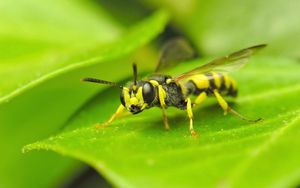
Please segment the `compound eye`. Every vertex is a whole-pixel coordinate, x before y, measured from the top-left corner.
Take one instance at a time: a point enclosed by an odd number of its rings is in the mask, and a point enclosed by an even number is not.
[[[147,82],[143,85],[143,97],[144,101],[148,104],[151,104],[155,98],[156,94],[155,89],[151,83]]]
[[[125,102],[123,91],[122,91],[120,95],[120,99],[121,103],[124,107],[126,107]]]

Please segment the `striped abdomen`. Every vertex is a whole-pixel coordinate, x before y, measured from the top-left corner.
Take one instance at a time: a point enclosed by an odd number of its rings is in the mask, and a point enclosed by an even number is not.
[[[191,94],[198,95],[203,91],[209,94],[215,89],[216,89],[223,95],[225,95],[235,97],[237,96],[237,89],[235,81],[228,76],[220,73],[209,72],[209,73],[195,75],[190,77],[187,81],[185,85],[186,90],[186,94],[187,96]]]

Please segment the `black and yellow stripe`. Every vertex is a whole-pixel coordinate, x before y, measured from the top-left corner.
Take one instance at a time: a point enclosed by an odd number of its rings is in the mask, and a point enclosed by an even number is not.
[[[228,96],[236,97],[237,95],[237,89],[236,82],[227,75],[221,73],[207,72],[209,73],[195,75],[189,78],[185,85],[187,91],[186,95],[195,94],[193,95],[198,95],[203,92],[205,92],[209,95],[212,94],[212,91],[217,90],[223,95]]]

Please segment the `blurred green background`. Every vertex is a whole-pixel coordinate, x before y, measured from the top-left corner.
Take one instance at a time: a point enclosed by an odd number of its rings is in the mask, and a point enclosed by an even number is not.
[[[242,94],[262,91],[262,95],[273,90],[278,91],[280,98],[265,104],[269,106],[261,109],[273,121],[274,127],[266,139],[265,145],[272,144],[273,140],[283,133],[281,125],[291,121],[293,135],[285,136],[296,140],[282,140],[282,149],[287,155],[285,161],[278,161],[287,167],[275,166],[278,172],[256,184],[261,187],[280,187],[295,186],[300,183],[300,155],[297,151],[299,131],[299,91],[300,25],[300,0],[243,0],[230,0],[226,1],[214,0],[189,0],[185,1],[173,0],[113,0],[109,1],[101,0],[47,0],[43,1],[33,0],[1,0],[0,5],[0,144],[1,148],[0,167],[0,187],[10,188],[19,187],[94,187],[101,186],[136,187],[144,185],[148,187],[164,187],[168,184],[160,178],[146,174],[135,182],[134,177],[144,171],[130,163],[119,171],[114,170],[122,167],[113,161],[107,162],[107,166],[97,168],[94,162],[105,161],[101,153],[85,157],[83,148],[89,147],[89,143],[81,144],[80,140],[85,138],[84,133],[75,136],[75,142],[78,146],[68,150],[70,139],[65,146],[54,139],[54,145],[51,141],[51,136],[63,134],[89,126],[96,122],[106,119],[119,102],[118,93],[103,87],[81,85],[79,81],[81,77],[91,76],[114,81],[125,81],[130,79],[131,71],[130,66],[133,61],[138,62],[140,73],[148,73],[153,70],[157,61],[159,48],[165,41],[177,35],[184,36],[195,46],[201,58],[205,60],[256,44],[267,43],[268,47],[249,69],[251,74],[247,75],[247,69],[242,73],[246,75],[239,78],[242,86]],[[175,184],[179,187],[201,185],[207,187],[235,187],[225,182],[212,182],[188,184],[188,167]],[[33,146],[37,148],[54,150],[58,153],[45,151],[22,153],[22,148],[26,145],[50,137],[50,141],[44,146]],[[99,104],[92,118],[76,118],[78,114],[90,113],[89,106],[95,103],[95,95],[109,102]],[[136,140],[141,144],[137,152],[160,152],[158,143],[152,147],[151,143],[144,148],[142,137]],[[169,146],[175,148],[183,143],[197,147],[199,143],[194,143],[190,140],[181,141],[171,137],[177,145]],[[132,141],[119,146],[112,138],[106,140],[114,143],[110,146],[127,147]],[[256,117],[254,101],[248,112]],[[246,135],[256,137],[260,129],[255,129]],[[207,179],[221,179],[215,174],[207,174]],[[271,170],[273,163],[264,162],[268,167],[259,170]],[[102,175],[98,176],[86,163],[97,169]],[[91,144],[91,150],[102,150],[96,145]],[[132,179],[128,178],[126,171],[136,171],[130,175]],[[272,105],[277,106],[279,111],[272,111]],[[125,147],[116,152],[121,156]],[[200,63],[195,61],[187,69]],[[183,128],[177,137],[187,138],[181,135]],[[145,137],[151,139],[151,132]],[[178,73],[183,69],[179,68],[174,73]],[[222,126],[221,120],[215,124]],[[233,181],[240,178],[234,175]],[[222,142],[228,141],[226,135]],[[156,120],[152,125],[161,123]],[[209,147],[200,141],[203,147]],[[254,80],[263,79],[261,83]],[[151,128],[151,117],[148,121]],[[245,175],[244,178],[253,178]],[[156,174],[155,170],[150,172]]]

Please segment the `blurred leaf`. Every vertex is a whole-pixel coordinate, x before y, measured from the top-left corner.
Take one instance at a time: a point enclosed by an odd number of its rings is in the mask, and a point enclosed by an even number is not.
[[[129,26],[138,21],[142,18],[147,16],[153,11],[151,11],[140,2],[135,0],[125,0],[127,1],[121,0],[108,0],[110,1],[104,0],[93,0],[97,2],[108,12],[120,23],[125,26]]]
[[[166,15],[162,13],[155,15],[152,24],[150,19],[148,22],[141,25],[138,31],[133,28],[129,32],[128,37],[121,41],[117,41],[113,44],[109,45],[104,45],[113,38],[116,39],[125,37],[120,34],[116,36],[116,30],[120,32],[121,28],[117,28],[110,29],[110,27],[99,23],[98,28],[96,28],[81,25],[77,25],[80,29],[71,28],[70,31],[74,30],[80,34],[81,30],[85,30],[85,36],[90,38],[86,39],[76,35],[73,33],[68,34],[64,33],[60,33],[58,36],[62,37],[69,36],[61,41],[68,40],[66,44],[61,48],[54,44],[42,43],[46,41],[36,41],[43,39],[40,32],[37,39],[35,40],[31,38],[19,39],[17,37],[19,33],[16,34],[13,39],[7,39],[6,33],[2,35],[5,42],[2,48],[6,48],[8,42],[11,47],[9,52],[3,52],[4,59],[9,59],[7,62],[3,61],[0,65],[1,86],[0,103],[8,100],[18,95],[24,91],[50,78],[73,69],[94,64],[103,59],[113,58],[122,54],[126,54],[130,51],[136,49],[136,45],[146,44],[150,38],[157,34],[157,31],[163,31],[162,24],[166,22]],[[21,51],[24,53],[23,47],[24,48],[31,52],[26,52],[26,57],[21,58],[19,53],[16,59],[13,54],[11,58],[7,57],[10,51]],[[47,52],[43,51],[37,54],[36,51],[39,45],[47,49]],[[54,34],[56,38],[55,32],[47,29],[49,35]],[[142,33],[145,35],[135,40],[136,36],[141,34]],[[92,35],[91,30],[98,33],[95,37]],[[75,41],[69,41],[67,38],[71,36]],[[55,25],[51,25],[52,29],[57,27]],[[102,39],[96,39],[99,34]],[[51,39],[49,39],[52,43],[56,42]],[[75,47],[69,43],[75,43]],[[25,24],[24,28],[30,27]],[[31,45],[34,49],[29,50]],[[107,33],[114,36],[109,37]],[[14,46],[20,46],[19,49]],[[125,44],[127,48],[123,48]],[[45,29],[44,26],[40,29]],[[54,49],[53,45],[57,48]],[[88,20],[88,18],[82,17]],[[36,25],[34,28],[38,28]]]
[[[79,159],[91,165],[110,180],[115,185],[119,187],[254,187],[287,187],[294,186],[299,183],[300,151],[296,148],[300,147],[300,142],[298,138],[300,134],[299,103],[300,85],[299,64],[286,59],[265,58],[261,57],[253,60],[248,67],[233,75],[240,82],[240,96],[232,107],[245,115],[252,117],[263,117],[265,121],[255,124],[245,123],[232,115],[222,116],[223,112],[216,103],[214,99],[210,99],[199,109],[194,109],[195,128],[200,135],[196,138],[189,137],[188,122],[185,112],[174,109],[168,111],[172,131],[165,131],[161,118],[161,111],[157,108],[146,111],[136,116],[127,117],[116,121],[108,129],[96,129],[93,125],[98,122],[103,122],[112,114],[119,103],[118,92],[112,89],[102,92],[78,112],[69,122],[67,126],[72,128],[48,139],[25,146],[24,151],[39,149],[52,150],[61,154]],[[200,61],[196,61],[178,67],[172,71],[175,75],[198,65]]]
[[[269,47],[266,51],[267,54],[288,56],[296,58],[300,58],[300,51],[297,49],[300,42],[300,25],[298,19],[300,15],[299,9],[300,5],[300,1],[294,0],[289,0],[285,1],[279,0],[262,0],[258,1],[248,0],[229,0],[225,1],[213,0],[207,1],[203,0],[171,1],[169,0],[157,1],[141,0],[152,6],[163,7],[171,11],[175,25],[178,29],[184,32],[184,34],[190,37],[204,55],[218,55],[231,50],[234,50],[257,44],[268,43]]]
[[[1,78],[0,85],[0,147],[3,153],[0,158],[0,187],[56,187],[69,176],[80,166],[72,160],[44,152],[38,154],[22,155],[21,148],[26,144],[44,138],[57,131],[78,108],[91,96],[102,88],[88,85],[84,86],[78,81],[84,76],[101,76],[106,79],[117,81],[125,77],[128,73],[128,67],[130,67],[129,56],[149,42],[162,31],[167,21],[167,15],[163,12],[158,12],[129,28],[125,29],[117,24],[99,7],[84,1],[43,1],[32,0],[28,1],[0,1],[0,74]],[[151,64],[141,65],[141,69],[151,68]],[[115,71],[109,73],[103,67]]]
[[[7,100],[19,94],[25,90],[62,71],[63,68],[73,65],[81,59],[73,59],[74,55],[86,53],[90,49],[96,46],[102,46],[115,40],[119,37],[123,29],[110,18],[105,12],[100,9],[95,9],[91,3],[84,3],[81,1],[76,1],[72,2],[64,0],[60,1],[53,1],[47,0],[42,2],[35,0],[26,1],[0,1],[0,22],[1,26],[0,31],[0,75],[1,79],[0,84],[1,88],[0,95],[0,102]]]

